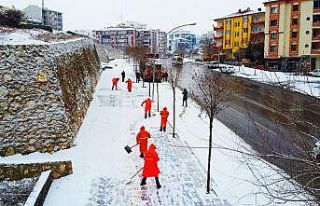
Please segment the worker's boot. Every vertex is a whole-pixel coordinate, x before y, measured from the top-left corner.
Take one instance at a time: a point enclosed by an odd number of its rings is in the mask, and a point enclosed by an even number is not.
[[[148,113],[149,117],[150,119],[151,117],[151,112]]]
[[[161,187],[161,183],[160,185],[159,178],[157,176],[155,179],[156,181],[157,189],[160,189]]]
[[[145,112],[145,120],[147,117],[147,112]]]
[[[142,152],[140,155],[141,158],[144,158],[144,154]]]
[[[166,127],[163,127],[163,131],[166,132]]]
[[[162,131],[162,129],[164,128],[160,127],[160,131]]]
[[[142,180],[140,185],[142,185],[140,186],[146,185],[146,179],[148,179],[144,177]]]

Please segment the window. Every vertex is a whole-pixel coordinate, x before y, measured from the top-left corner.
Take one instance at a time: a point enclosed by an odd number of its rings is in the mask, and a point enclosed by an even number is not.
[[[270,46],[270,52],[276,52],[277,50],[277,46]]]
[[[320,22],[320,15],[314,15],[313,18],[313,23],[315,24],[319,24]]]
[[[243,18],[243,22],[246,23],[248,22],[248,16],[244,16]]]
[[[309,48],[309,44],[307,44],[306,43],[305,48]]]
[[[310,31],[306,31],[307,36],[309,33],[310,35]]]
[[[275,40],[277,37],[277,33],[271,33],[271,39]]]
[[[292,38],[294,39],[298,37],[298,32],[297,31],[293,31],[291,35]]]
[[[248,28],[244,28],[243,31],[244,33],[248,33]]]
[[[231,31],[230,30],[226,30],[226,35],[230,35],[231,33]]]
[[[292,25],[297,25],[298,23],[298,18],[293,18],[292,21]]]
[[[278,7],[276,5],[275,7],[271,7],[271,13],[278,13]]]
[[[297,4],[295,5],[293,5],[292,10],[295,12],[299,11],[299,5]]]
[[[277,26],[278,21],[275,19],[273,20],[271,20],[270,25],[271,26]]]
[[[307,17],[306,20],[309,21],[312,19],[309,17]]]
[[[297,46],[298,45],[295,44],[291,45],[291,50],[292,52],[296,52],[297,50]]]
[[[230,19],[227,19],[226,21],[226,25],[230,25],[231,22]]]
[[[314,0],[314,9],[320,9],[320,0]]]

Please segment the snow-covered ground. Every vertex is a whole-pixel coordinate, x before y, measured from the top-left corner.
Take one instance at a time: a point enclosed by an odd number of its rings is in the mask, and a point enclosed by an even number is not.
[[[38,162],[65,160],[72,160],[74,174],[55,181],[50,189],[45,205],[166,205],[225,205],[229,206],[250,205],[263,205],[271,202],[261,194],[260,188],[250,183],[255,181],[250,170],[242,160],[242,156],[238,153],[223,149],[223,147],[239,150],[246,148],[251,149],[238,136],[218,121],[214,122],[214,145],[212,165],[212,187],[217,196],[213,192],[207,196],[205,190],[205,170],[207,162],[207,149],[202,149],[208,145],[208,122],[204,114],[200,114],[200,111],[195,103],[189,101],[189,107],[181,108],[181,97],[178,93],[177,108],[177,126],[178,138],[172,138],[170,134],[171,128],[165,133],[159,132],[160,117],[154,109],[152,118],[145,120],[143,116],[143,110],[140,106],[141,102],[147,97],[148,88],[142,88],[142,83],[134,84],[132,93],[127,93],[125,84],[121,82],[117,91],[111,91],[111,78],[120,76],[121,71],[125,70],[128,78],[135,79],[132,65],[123,60],[115,60],[109,64],[114,68],[103,72],[85,119],[76,139],[75,146],[70,149],[51,154],[34,153],[26,156],[18,155],[10,157],[0,158],[0,163],[15,163]],[[127,184],[131,176],[143,166],[143,160],[139,158],[137,148],[129,156],[124,150],[123,146],[135,144],[135,137],[141,125],[146,126],[154,138],[149,140],[157,145],[160,158],[159,166],[161,171],[159,178],[163,187],[157,191],[154,180],[148,179],[146,187],[140,187],[141,175],[135,177]],[[166,105],[171,113],[169,119],[172,123],[172,94],[168,84],[164,83],[160,85],[160,108]],[[270,169],[264,167],[264,173],[273,173]],[[281,205],[274,202],[270,205]]]
[[[304,94],[307,94],[315,97],[320,98],[320,77],[302,75],[298,75],[294,73],[286,72],[275,72],[260,70],[252,68],[241,66],[232,66],[235,70],[235,73],[233,75],[265,83],[277,86],[282,86]],[[185,62],[195,62],[190,59],[186,59]],[[230,66],[232,65],[228,65],[222,64],[220,65],[226,66]]]
[[[288,87],[295,91],[313,96],[320,98],[320,79],[319,77],[315,77],[303,75],[297,75],[293,73],[276,72],[264,71],[242,66],[243,67],[234,67],[238,70],[235,74],[236,76],[240,76],[245,78],[249,78],[256,81],[263,82],[268,84],[272,84],[277,86],[281,86]]]
[[[17,29],[5,27],[0,27],[0,45],[41,45],[53,43],[60,41],[65,41],[69,39],[75,39],[75,37],[69,36],[67,34],[60,32],[55,32],[51,33],[47,31],[39,29]]]

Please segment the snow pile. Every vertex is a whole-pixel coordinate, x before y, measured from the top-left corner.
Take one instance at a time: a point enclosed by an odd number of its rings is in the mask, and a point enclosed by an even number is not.
[[[52,33],[44,30],[38,29],[17,29],[4,27],[0,27],[0,45],[32,45],[30,44],[40,45],[58,42],[60,41],[64,41],[77,38],[77,37],[66,34],[62,32],[54,32]]]
[[[46,33],[48,33],[43,30],[29,29],[21,30],[17,29],[1,28],[0,26],[0,45],[19,45],[38,44],[45,44],[45,42],[38,39],[37,38],[38,35]]]
[[[239,67],[235,66],[233,67],[238,71],[234,75],[242,77],[251,79],[257,81],[278,86],[289,88],[295,91],[313,96],[320,98],[320,77],[313,77],[302,75],[298,75],[294,73],[284,72],[274,72],[259,70],[243,66]]]

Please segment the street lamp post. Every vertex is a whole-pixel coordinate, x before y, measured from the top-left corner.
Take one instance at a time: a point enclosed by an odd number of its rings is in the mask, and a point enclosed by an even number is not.
[[[163,42],[165,38],[167,38],[168,35],[174,31],[180,28],[188,26],[194,26],[197,24],[195,23],[188,23],[190,24],[186,24],[180,25],[172,29],[163,36],[160,40],[158,46]],[[155,55],[153,55],[153,84],[152,99],[154,102],[154,89],[155,73]],[[160,108],[159,110],[159,89],[158,80],[157,83],[157,111],[159,112]],[[162,54],[163,53],[159,54],[160,60],[162,56]]]
[[[44,4],[44,0],[42,0],[42,24],[45,25],[45,19],[44,15],[45,11]]]

